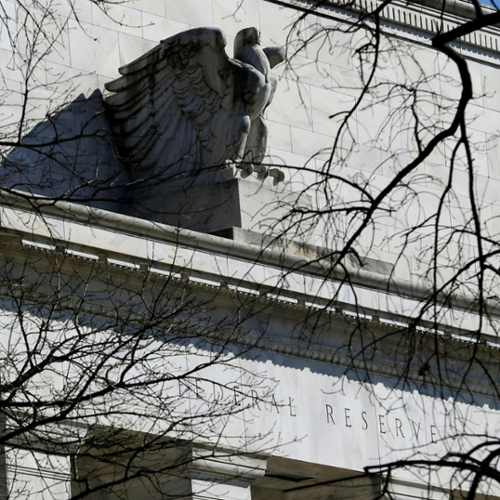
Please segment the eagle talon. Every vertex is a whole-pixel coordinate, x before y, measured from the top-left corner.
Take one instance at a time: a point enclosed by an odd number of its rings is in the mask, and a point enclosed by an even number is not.
[[[269,172],[267,167],[263,165],[255,165],[254,167],[254,171],[264,178],[265,178],[268,176]]]
[[[271,168],[270,170],[269,168],[269,175],[270,175],[275,178],[278,183],[283,181],[285,177],[285,176],[284,172],[279,169],[275,168]]]
[[[250,176],[254,171],[254,166],[250,163],[244,163],[240,165],[240,167],[241,169],[246,172],[246,174]]]

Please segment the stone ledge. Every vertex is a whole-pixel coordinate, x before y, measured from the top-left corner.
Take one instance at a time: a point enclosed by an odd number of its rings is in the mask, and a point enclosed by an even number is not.
[[[229,227],[210,233],[242,244],[248,244],[257,246],[261,248],[276,250],[281,251],[285,253],[303,257],[313,260],[333,260],[339,254],[335,250],[303,242],[299,242],[285,238],[268,235],[238,227]],[[348,254],[345,259],[350,267],[354,269],[361,269],[384,276],[391,276],[394,271],[394,265],[390,263],[367,257],[362,257],[362,263],[354,257]]]
[[[448,31],[456,27],[462,21],[471,19],[473,15],[471,4],[458,0],[449,2],[444,0],[415,0],[415,6],[398,0],[394,2],[384,8],[380,16],[382,23],[389,31],[405,38],[419,37],[425,39],[440,31]],[[455,45],[465,50],[468,56],[482,59],[483,58],[494,64],[500,64],[500,25],[494,25],[466,36]],[[336,1],[330,0],[316,11],[323,16],[334,18],[349,22],[349,18],[357,17],[364,12],[374,10],[377,4],[376,0],[356,0]],[[303,10],[311,4],[310,0],[265,0],[270,2]],[[495,10],[483,5],[485,13],[495,12]],[[415,33],[409,33],[409,29]]]

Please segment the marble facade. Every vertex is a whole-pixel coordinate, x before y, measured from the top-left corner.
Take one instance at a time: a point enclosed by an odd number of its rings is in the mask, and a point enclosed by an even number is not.
[[[190,466],[180,474],[161,474],[158,491],[148,490],[138,478],[106,497],[96,493],[89,498],[163,498],[161,492],[185,499],[276,500],[374,498],[384,489],[384,476],[362,476],[363,468],[410,457],[436,457],[474,445],[484,436],[499,436],[500,406],[495,388],[476,368],[470,372],[466,398],[453,399],[460,389],[463,353],[475,343],[474,331],[479,321],[466,296],[441,308],[439,331],[450,352],[451,377],[444,392],[437,393],[422,373],[424,354],[412,362],[404,380],[400,379],[405,349],[410,343],[404,335],[426,290],[425,280],[419,280],[421,261],[411,259],[420,249],[408,246],[408,261],[401,261],[396,245],[383,243],[395,229],[387,219],[372,237],[376,244],[360,243],[366,263],[348,262],[349,282],[343,270],[330,271],[321,256],[338,246],[337,236],[319,225],[304,226],[276,241],[272,236],[287,231],[281,219],[289,206],[322,207],[326,201],[306,187],[315,180],[304,164],[320,170],[338,125],[328,117],[353,102],[358,76],[352,57],[342,50],[329,50],[313,42],[288,71],[283,70],[273,104],[266,113],[269,132],[267,159],[285,173],[286,183],[231,167],[199,177],[187,187],[172,184],[167,202],[161,189],[154,193],[155,210],[167,212],[154,220],[103,200],[98,203],[44,202],[43,196],[32,202],[12,192],[1,191],[0,224],[5,242],[4,257],[16,270],[31,261],[22,286],[38,285],[37,292],[49,296],[51,291],[38,284],[38,269],[43,269],[45,259],[61,258],[64,277],[93,265],[124,282],[132,292],[144,285],[144,275],[165,280],[167,292],[186,285],[196,297],[210,297],[212,324],[219,324],[250,302],[260,307],[243,322],[244,335],[234,341],[238,361],[223,367],[209,367],[195,387],[165,389],[166,400],[172,391],[181,391],[188,413],[201,414],[206,406],[231,408],[224,422],[216,422],[210,432],[193,424],[193,442],[179,444],[179,451],[188,455]],[[49,56],[45,90],[55,97],[87,99],[118,76],[117,69],[153,48],[160,40],[198,26],[218,26],[230,37],[248,25],[260,28],[264,45],[285,45],[290,24],[301,14],[296,2],[262,0],[137,0],[111,6],[106,16],[97,4],[80,0],[72,13],[63,1],[56,6],[67,19],[60,44]],[[465,40],[461,51],[468,58],[477,95],[471,105],[470,127],[476,139],[477,180],[485,210],[491,214],[493,236],[498,213],[500,101],[496,87],[500,68],[500,30],[491,28],[479,38]],[[388,61],[376,76],[379,82],[418,80],[424,73],[435,74],[435,82],[447,99],[453,99],[455,71],[431,50],[428,39],[436,14],[431,8],[400,3],[384,12],[387,32],[408,52],[407,66]],[[398,166],[416,147],[402,130],[384,142],[383,130],[405,120],[392,112],[400,105],[388,99],[371,108],[358,108],[349,165],[341,165],[344,172],[365,174],[374,185],[384,185]],[[5,474],[0,483],[12,498],[68,499],[80,492],[74,479],[92,465],[70,462],[63,454],[26,451],[22,445],[3,448]],[[467,491],[468,481],[447,470],[439,474],[401,470],[388,483],[393,499],[459,499]],[[361,340],[352,335],[358,320],[373,338],[384,339],[387,332],[398,332],[366,359],[354,356],[346,346],[362,351]],[[352,12],[326,6],[309,25],[343,26],[351,22]],[[495,365],[499,342],[491,325],[484,325],[485,339],[478,348],[481,359]],[[437,153],[422,166],[432,206],[433,180],[443,180],[442,159]],[[112,172],[117,160],[107,144],[92,147],[81,168],[98,160]],[[108,304],[92,296],[82,306],[83,313],[106,316]],[[203,363],[212,354],[201,347],[182,358],[188,367]],[[3,78],[9,89],[21,86],[22,73],[13,69]],[[87,478],[92,485],[114,477],[115,471],[104,469]],[[8,41],[0,36],[0,61],[10,61]],[[425,217],[421,206],[410,206],[407,218]],[[179,458],[173,450],[157,460],[173,463]],[[44,117],[39,108],[28,109],[35,121]],[[222,331],[219,338],[232,345],[231,332]],[[123,308],[130,297],[117,295],[114,299]],[[12,290],[0,285],[1,297],[11,297]],[[15,1],[4,0],[5,9],[15,11]],[[485,498],[500,498],[500,492],[493,488]],[[427,117],[435,113],[434,103],[428,103]],[[446,21],[452,26],[457,13],[449,13]],[[71,85],[58,75],[73,75]],[[153,418],[144,426],[154,430]],[[417,333],[425,338],[424,326]],[[130,428],[139,435],[143,428]]]

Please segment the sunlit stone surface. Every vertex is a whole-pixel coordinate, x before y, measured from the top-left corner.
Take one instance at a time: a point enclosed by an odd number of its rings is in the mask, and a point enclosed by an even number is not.
[[[417,170],[412,184],[420,197],[394,196],[390,204],[391,216],[380,216],[375,227],[356,246],[359,256],[347,256],[344,271],[327,266],[349,231],[348,221],[333,225],[328,217],[310,220],[302,214],[359,200],[359,193],[334,176],[365,176],[367,188],[373,196],[410,162],[419,146],[412,135],[410,110],[402,104],[401,94],[387,94],[388,84],[417,85],[432,92],[417,105],[429,130],[435,133],[451,122],[451,110],[460,97],[455,67],[429,46],[428,28],[440,15],[429,7],[396,5],[386,16],[385,58],[374,76],[378,88],[355,111],[354,127],[340,137],[336,153],[330,158],[342,117],[359,95],[359,67],[352,51],[364,42],[344,32],[353,17],[340,9],[326,9],[300,26],[304,38],[315,25],[334,30],[331,47],[315,39],[289,63],[259,72],[264,81],[251,91],[258,110],[249,110],[248,97],[223,95],[215,120],[229,121],[207,155],[189,157],[190,168],[173,169],[173,178],[154,179],[159,165],[184,161],[189,134],[177,134],[179,109],[150,99],[142,87],[164,76],[168,93],[175,78],[151,58],[163,47],[202,26],[211,28],[203,35],[218,37],[217,27],[231,37],[247,26],[261,31],[260,46],[287,46],[288,29],[302,12],[285,3],[262,0],[142,0],[110,6],[107,17],[95,3],[79,0],[73,13],[60,4],[60,15],[69,17],[56,50],[50,51],[44,75],[47,87],[37,89],[43,104],[25,110],[33,121],[26,137],[38,140],[77,129],[92,130],[94,136],[72,141],[48,160],[18,147],[7,159],[38,168],[2,172],[2,184],[47,197],[72,192],[78,204],[49,203],[40,214],[33,205],[7,192],[0,202],[0,221],[9,243],[3,254],[15,273],[24,273],[23,286],[36,285],[50,297],[53,285],[40,279],[47,261],[63,256],[68,295],[82,293],[73,281],[90,266],[103,266],[87,285],[96,295],[84,300],[83,315],[105,317],[100,307],[110,306],[98,294],[109,275],[117,291],[112,307],[129,308],[130,296],[150,278],[167,280],[164,296],[174,296],[182,286],[211,304],[202,320],[217,326],[232,317],[243,333],[236,343],[221,326],[221,342],[239,355],[226,366],[210,366],[201,372],[199,386],[167,386],[163,397],[182,397],[179,411],[198,416],[209,408],[231,409],[229,417],[189,430],[195,438],[187,444],[176,431],[170,436],[181,444],[167,453],[144,457],[144,463],[173,463],[186,456],[192,465],[180,474],[162,474],[154,492],[138,478],[114,491],[123,498],[162,498],[161,491],[183,498],[224,498],[237,500],[370,499],[381,492],[382,477],[358,477],[365,467],[412,457],[434,458],[465,449],[500,433],[500,410],[496,392],[481,370],[465,362],[480,320],[462,296],[459,308],[444,304],[435,319],[428,310],[427,326],[435,321],[446,352],[446,389],[435,388],[436,364],[429,371],[424,327],[407,333],[426,288],[426,228],[422,226],[401,255],[399,234],[409,224],[421,223],[438,204],[437,192],[450,175],[443,162],[452,152],[446,141]],[[480,42],[466,39],[461,50],[470,66],[474,95],[467,118],[473,149],[476,187],[486,221],[484,232],[498,240],[500,161],[499,33],[490,29]],[[71,465],[64,455],[26,451],[21,444],[3,449],[3,473],[0,484],[16,498],[68,499],[79,492],[78,478],[87,477],[93,486],[115,476],[113,467],[100,469],[83,459]],[[401,470],[390,481],[394,498],[459,499],[470,485],[447,470],[439,474]],[[468,181],[462,154],[457,158],[455,193],[443,216],[452,228],[467,219]],[[3,85],[11,93],[3,114],[14,124],[21,113],[15,94],[23,80],[20,71],[5,71]],[[481,327],[487,337],[479,348],[490,369],[497,365],[495,319]],[[471,241],[440,257],[440,271],[446,280],[455,261],[475,252]],[[199,344],[182,355],[182,370],[202,365],[215,352]],[[138,435],[162,431],[153,414],[128,429]],[[16,325],[16,309],[7,298],[2,305],[2,325]],[[0,66],[9,66],[11,47],[0,31]],[[332,166],[328,190],[314,188],[329,158]],[[43,120],[48,106],[63,105],[54,124]],[[147,127],[152,126],[154,148],[140,152]],[[12,327],[4,348],[22,337],[21,329]],[[414,340],[421,349],[407,366],[406,355]],[[134,144],[116,145],[129,125]],[[15,2],[4,0],[1,6],[15,18]],[[204,58],[205,71],[225,49]],[[238,136],[226,149],[223,144],[229,130]],[[136,60],[132,75],[117,69]],[[174,370],[167,360],[158,360],[157,369]],[[246,82],[230,91],[242,95],[249,90]],[[250,165],[234,164],[247,152],[251,157]],[[47,391],[47,382],[36,381],[33,391]],[[229,58],[251,63],[227,48]],[[123,402],[128,409],[145,402],[132,400]],[[201,166],[202,172],[190,177],[183,174]],[[376,350],[365,339],[380,339]],[[116,115],[103,105],[102,93]],[[468,387],[459,386],[466,372]],[[137,111],[139,130],[132,125]],[[289,57],[297,45],[288,45]],[[500,498],[494,490],[487,498]],[[54,385],[65,386],[57,376]]]

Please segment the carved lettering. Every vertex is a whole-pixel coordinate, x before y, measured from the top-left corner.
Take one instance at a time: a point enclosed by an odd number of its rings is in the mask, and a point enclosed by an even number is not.
[[[345,408],[344,410],[345,416],[345,426],[348,427],[352,427],[351,423],[350,422],[350,410],[349,408]]]
[[[236,406],[240,406],[241,404],[239,400],[239,394],[238,389],[239,391],[239,386],[234,386],[233,389],[234,401],[234,405]]]
[[[399,436],[399,433],[401,433],[401,435],[404,439],[405,437],[402,428],[402,422],[399,418],[395,418],[396,432],[396,436]]]
[[[416,423],[417,422],[411,421],[414,433],[415,436],[418,441],[419,437],[420,429],[421,425],[419,421],[417,428]]]
[[[260,411],[261,409],[259,403],[259,397],[257,391],[253,390],[251,390],[252,406],[254,409],[255,407]]]
[[[368,428],[368,423],[366,419],[366,413],[364,410],[361,414],[362,419],[363,421],[363,425],[362,429],[365,430],[369,429]]]
[[[437,435],[436,434],[435,430],[437,429],[436,426],[431,424],[430,426],[431,440],[432,443],[436,443],[437,441],[433,438]]]
[[[326,410],[327,424],[331,422],[330,421],[335,425],[336,425],[336,423],[333,416],[333,407],[328,404],[326,404]]]
[[[246,397],[251,399],[249,407],[267,411],[273,412],[273,406],[277,415],[281,415],[280,406],[289,408],[286,414],[296,419],[298,406],[294,397],[287,396],[289,401],[278,403],[275,394],[271,394],[267,401],[262,400],[258,391],[252,389]],[[413,437],[419,442],[422,427],[422,423],[409,418],[405,419],[400,417],[394,417],[395,437],[405,439]],[[342,419],[345,428],[360,428],[364,431],[369,430],[370,426],[368,412],[363,410],[359,414],[361,421],[357,420],[357,414],[352,414],[352,408],[344,406]],[[388,414],[382,413],[375,416],[379,421],[374,423],[378,430],[379,434],[387,434],[392,431],[392,420],[387,420]],[[342,407],[337,409],[334,404],[325,404],[326,424],[338,425],[336,411],[341,411]],[[240,390],[240,386],[233,386],[231,398],[234,405],[240,407],[243,403],[243,395]],[[215,403],[222,403],[225,395],[223,387],[212,381],[214,398]],[[439,439],[438,427],[434,424],[429,424],[431,443],[437,443]],[[196,380],[192,385],[184,389],[190,391],[203,395],[204,390]],[[179,391],[183,387],[179,382]],[[391,411],[390,416],[395,413]]]
[[[217,403],[222,403],[224,398],[224,392],[222,387],[217,384],[213,382],[213,391],[214,403],[219,404]]]
[[[276,401],[274,394],[273,394],[271,398],[271,406],[274,406],[278,414],[280,413],[278,403]]]
[[[379,419],[379,431],[381,434],[385,434],[386,433],[385,426],[385,416],[383,415],[378,415]]]

